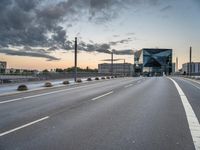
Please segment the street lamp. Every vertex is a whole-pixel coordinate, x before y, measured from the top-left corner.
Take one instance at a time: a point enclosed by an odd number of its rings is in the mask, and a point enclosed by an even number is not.
[[[77,37],[75,37],[75,47],[74,60],[75,61],[74,64],[74,80],[76,83],[77,79]]]
[[[192,47],[190,47],[189,61],[189,76],[191,76],[192,70]]]
[[[113,76],[113,49],[111,52],[111,76]]]

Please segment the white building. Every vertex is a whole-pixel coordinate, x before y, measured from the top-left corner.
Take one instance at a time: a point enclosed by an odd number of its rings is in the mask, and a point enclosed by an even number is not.
[[[133,65],[129,63],[113,63],[113,75],[122,75],[131,76],[133,72]],[[111,64],[107,63],[102,63],[104,64],[98,64],[98,72],[101,73],[107,74],[111,74],[112,70]]]
[[[200,74],[200,62],[192,62],[191,65],[191,74],[195,75],[196,74]],[[187,74],[189,74],[189,64],[191,63],[186,63],[182,65],[182,73]]]

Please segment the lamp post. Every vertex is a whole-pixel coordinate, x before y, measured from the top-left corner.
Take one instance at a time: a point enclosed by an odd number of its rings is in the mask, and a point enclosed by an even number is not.
[[[192,70],[192,47],[190,47],[189,61],[189,76],[191,76]]]
[[[124,61],[123,68],[123,72],[125,78],[125,59],[123,59]]]
[[[74,60],[75,61],[74,64],[74,80],[76,83],[77,79],[77,37],[75,37],[75,47]]]
[[[113,76],[113,51],[111,51],[111,76]]]

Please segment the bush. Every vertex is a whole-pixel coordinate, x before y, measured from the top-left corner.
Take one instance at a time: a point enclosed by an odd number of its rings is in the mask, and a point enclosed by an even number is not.
[[[111,78],[114,78],[112,75]]]
[[[76,79],[78,80],[75,82],[80,83],[83,81],[81,79]]]
[[[96,76],[95,80],[99,80],[98,76],[97,78]]]
[[[106,79],[110,79],[109,75],[108,77],[107,75]]]
[[[117,78],[117,76],[114,77]]]
[[[53,86],[51,82],[46,82],[44,85],[44,87],[52,87]]]
[[[92,79],[91,78],[87,78],[87,81],[92,81]]]
[[[28,90],[28,87],[26,85],[22,84],[23,85],[19,85],[17,89],[19,91],[23,91]]]
[[[101,79],[105,79],[105,77],[101,77]]]
[[[64,85],[69,84],[70,84],[70,82],[66,80],[67,81],[63,81],[63,83]]]

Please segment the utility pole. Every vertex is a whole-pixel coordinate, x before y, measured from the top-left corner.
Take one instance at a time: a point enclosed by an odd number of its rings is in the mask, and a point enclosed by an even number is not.
[[[124,78],[125,76],[125,60],[124,58],[123,70]]]
[[[77,79],[77,37],[75,37],[75,47],[74,60],[75,61],[74,64],[74,80],[76,83]]]
[[[111,53],[111,76],[113,76],[113,50]]]
[[[176,57],[176,72],[178,72],[178,57]]]
[[[190,49],[189,60],[189,76],[191,76],[192,70],[192,47],[190,45]]]

